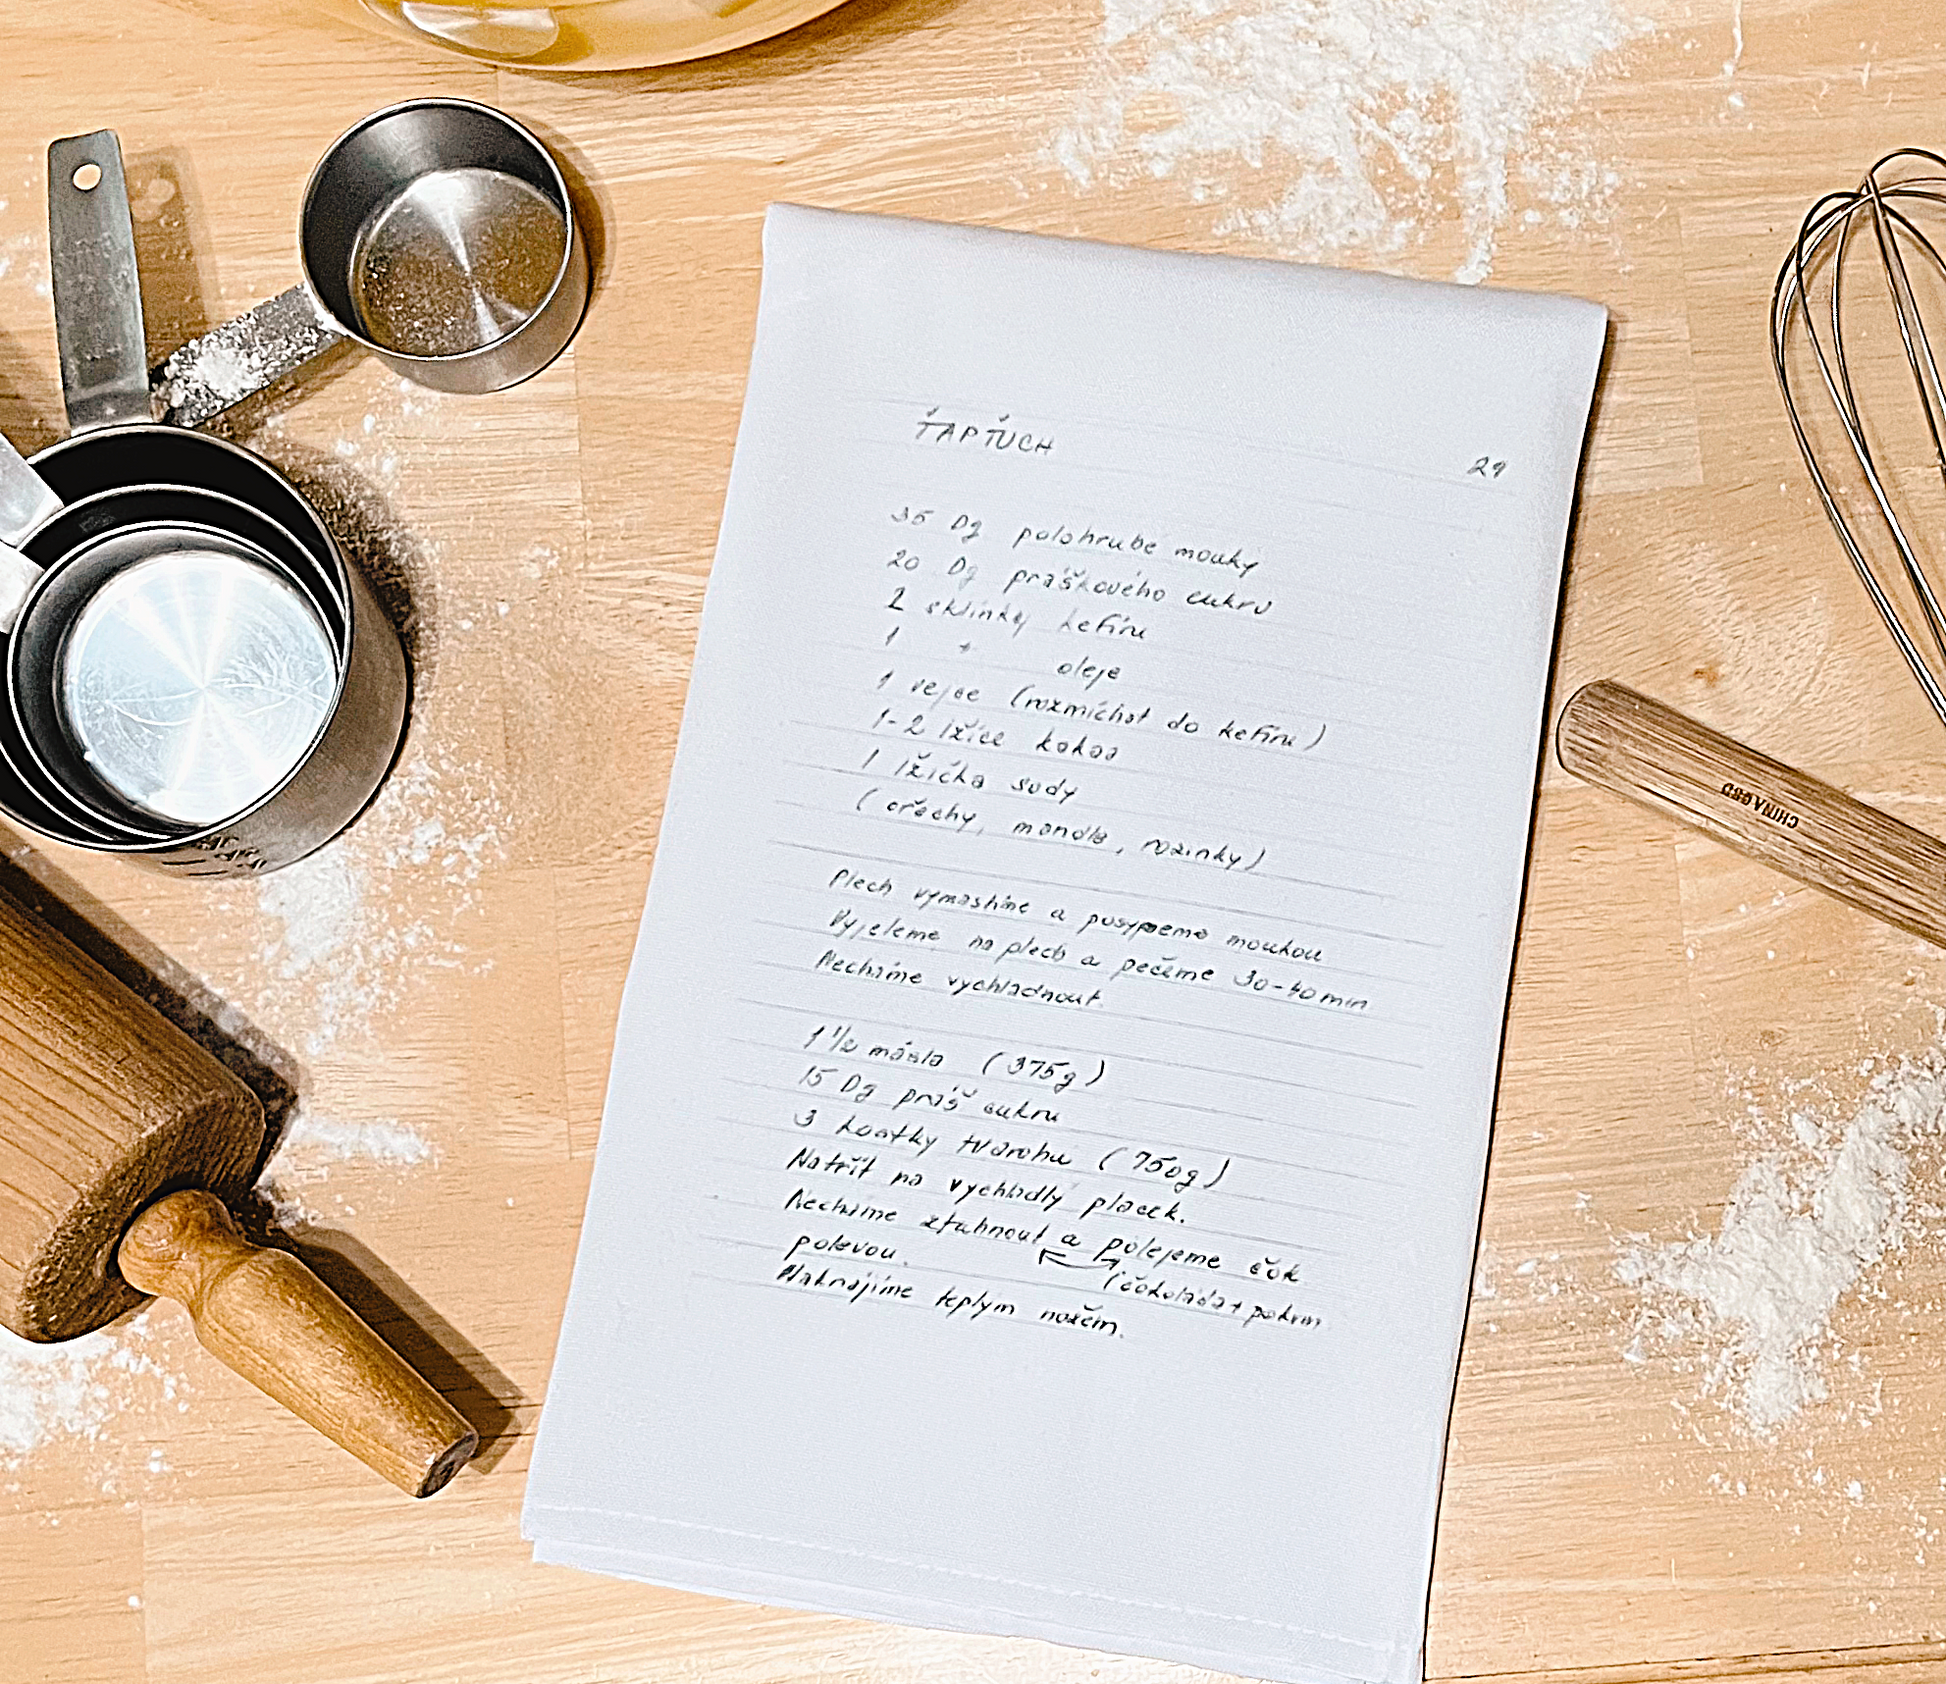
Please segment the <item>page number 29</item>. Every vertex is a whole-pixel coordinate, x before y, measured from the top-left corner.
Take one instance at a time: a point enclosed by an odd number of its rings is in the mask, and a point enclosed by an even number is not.
[[[1486,456],[1481,456],[1473,461],[1466,471],[1469,476],[1477,476],[1491,480],[1500,478],[1508,466],[1506,462]]]

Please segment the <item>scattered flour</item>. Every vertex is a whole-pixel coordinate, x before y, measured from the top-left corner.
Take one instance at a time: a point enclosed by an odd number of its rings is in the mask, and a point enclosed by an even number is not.
[[[393,1118],[348,1122],[321,1116],[302,1108],[288,1120],[277,1149],[258,1180],[257,1190],[271,1206],[281,1227],[294,1231],[323,1225],[327,1217],[308,1203],[329,1179],[334,1166],[355,1162],[375,1164],[403,1171],[435,1157],[432,1147],[415,1130]]]
[[[0,1468],[13,1470],[43,1445],[60,1438],[97,1439],[110,1420],[126,1408],[137,1385],[152,1386],[166,1400],[175,1401],[180,1383],[144,1350],[152,1337],[146,1310],[119,1327],[52,1344],[29,1342],[0,1328]]]
[[[336,334],[321,323],[306,295],[294,289],[222,324],[171,354],[160,368],[157,386],[165,417],[183,425],[199,425],[293,371],[337,341]]]
[[[1832,1313],[1912,1231],[1911,1153],[1920,1142],[1946,1132],[1946,1061],[1936,1055],[1879,1072],[1853,1116],[1838,1123],[1801,1109],[1790,1117],[1790,1138],[1751,1161],[1734,1186],[1717,1233],[1657,1244],[1644,1235],[1628,1239],[1615,1265],[1618,1277],[1643,1295],[1626,1358],[1644,1363],[1657,1353],[1702,1348],[1704,1393],[1722,1400],[1748,1427],[1765,1436],[1829,1394],[1825,1371],[1841,1355],[1831,1324]]]
[[[266,990],[258,1022],[266,1032],[317,1059],[345,1036],[366,1030],[377,1015],[396,1007],[429,972],[488,968],[490,960],[473,958],[452,932],[457,921],[480,906],[479,877],[504,852],[504,806],[489,775],[436,750],[417,752],[396,770],[373,807],[350,832],[314,856],[252,884],[257,909],[267,922],[267,939],[257,956],[264,970],[287,986]]]
[[[1093,69],[1069,124],[1052,143],[1052,157],[1078,186],[1124,185],[1143,176],[1184,179],[1194,200],[1227,206],[1217,231],[1253,237],[1290,256],[1320,258],[1354,247],[1382,256],[1399,253],[1457,222],[1464,246],[1454,278],[1477,282],[1490,272],[1497,233],[1508,217],[1515,173],[1570,226],[1601,218],[1619,177],[1566,133],[1587,81],[1601,60],[1649,27],[1619,9],[1624,0],[1106,0]]]
[[[281,950],[265,956],[278,959],[278,973],[287,978],[301,976],[346,947],[356,937],[366,874],[347,848],[330,847],[300,864],[262,879],[258,888],[258,908],[282,926]]]
[[[47,238],[37,209],[44,201],[44,190],[36,178],[26,177],[19,183],[17,191],[0,196],[0,216],[11,210],[25,211],[25,227],[18,232],[0,232],[0,281],[23,288],[37,300],[52,300]]]

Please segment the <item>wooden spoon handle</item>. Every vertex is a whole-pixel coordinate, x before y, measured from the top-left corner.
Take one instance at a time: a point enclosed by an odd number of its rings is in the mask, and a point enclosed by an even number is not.
[[[1581,689],[1564,707],[1557,731],[1557,752],[1564,767],[1591,782],[1680,821],[1744,853],[1937,945],[1946,946],[1946,844],[1814,778],[1767,757],[1619,684],[1602,680]]]
[[[204,1191],[184,1191],[162,1198],[138,1214],[121,1241],[117,1260],[124,1276],[139,1290],[178,1301],[188,1309],[200,1342],[224,1363],[412,1496],[425,1497],[443,1487],[478,1448],[477,1432],[300,1260],[280,1250],[256,1247],[238,1233],[223,1202]]]

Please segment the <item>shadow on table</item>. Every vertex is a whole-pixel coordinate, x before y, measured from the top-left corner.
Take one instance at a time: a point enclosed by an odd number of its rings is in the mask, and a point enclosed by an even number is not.
[[[299,1236],[275,1235],[276,1241],[294,1252],[478,1431],[481,1445],[471,1465],[484,1472],[495,1466],[515,1443],[517,1418],[507,1403],[523,1401],[517,1387],[473,1345],[360,1241],[338,1230],[308,1228]]]
[[[150,348],[162,347],[162,355],[151,354],[151,363],[160,362],[168,352],[211,327],[206,308],[205,262],[207,219],[189,158],[183,150],[172,147],[125,155],[124,167],[137,255],[145,329]]]
[[[32,874],[8,858],[0,858],[0,890],[28,908],[222,1063],[256,1095],[267,1117],[266,1150],[278,1138],[297,1102],[297,1063],[239,1012],[82,886],[40,855]],[[11,855],[21,848],[9,832],[0,829],[0,849]]]
[[[13,312],[9,312],[6,326],[0,326],[0,430],[21,454],[30,455],[60,440],[66,433],[63,400],[55,368],[26,353],[12,330]]]

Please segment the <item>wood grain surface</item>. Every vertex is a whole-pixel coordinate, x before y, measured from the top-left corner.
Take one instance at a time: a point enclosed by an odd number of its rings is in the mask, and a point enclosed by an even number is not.
[[[416,661],[413,732],[392,789],[320,870],[287,887],[176,884],[75,854],[8,844],[20,886],[70,905],[179,1017],[240,1052],[294,1153],[275,1191],[303,1256],[483,1430],[482,1455],[427,1504],[404,1500],[200,1353],[179,1313],[158,1307],[90,1370],[105,1394],[0,1472],[0,1681],[490,1684],[920,1684],[1188,1684],[1184,1668],[754,1608],[532,1566],[516,1516],[569,1275],[622,980],[650,866],[747,364],[764,205],[779,198],[1193,249],[1267,250],[1177,176],[1080,189],[1047,153],[1098,68],[1098,0],[854,0],[797,32],[720,61],[582,78],[502,72],[357,32],[289,0],[73,0],[11,9],[0,115],[0,426],[29,450],[57,437],[60,409],[44,272],[41,160],[48,139],[112,124],[127,154],[153,353],[291,284],[301,186],[324,145],[370,108],[430,91],[495,101],[551,139],[575,173],[596,238],[595,300],[572,352],[542,377],[491,399],[432,398],[347,355],[227,424],[305,482],[382,582]],[[1642,1305],[1613,1269],[1621,1244],[1711,1231],[1751,1152],[1749,1105],[1788,1106],[1803,1082],[1855,1104],[1866,1064],[1932,1044],[1946,997],[1946,954],[1548,766],[1544,772],[1473,1306],[1452,1429],[1431,1612],[1431,1676],[1551,1684],[1733,1679],[1915,1684],[1945,1677],[1946,1258],[1921,1234],[1834,1311],[1830,1396],[1767,1438],[1749,1431],[1693,1364],[1625,1361]],[[1613,676],[1929,831],[1946,834],[1946,746],[1823,526],[1770,381],[1764,314],[1772,272],[1805,205],[1897,144],[1937,144],[1946,37],[1934,0],[1635,0],[1643,28],[1599,65],[1571,116],[1572,151],[1613,176],[1604,208],[1560,216],[1514,164],[1492,279],[1600,299],[1614,320],[1571,558],[1555,695]],[[1451,274],[1465,241],[1441,180],[1425,184],[1427,238],[1382,260],[1415,274]]]

